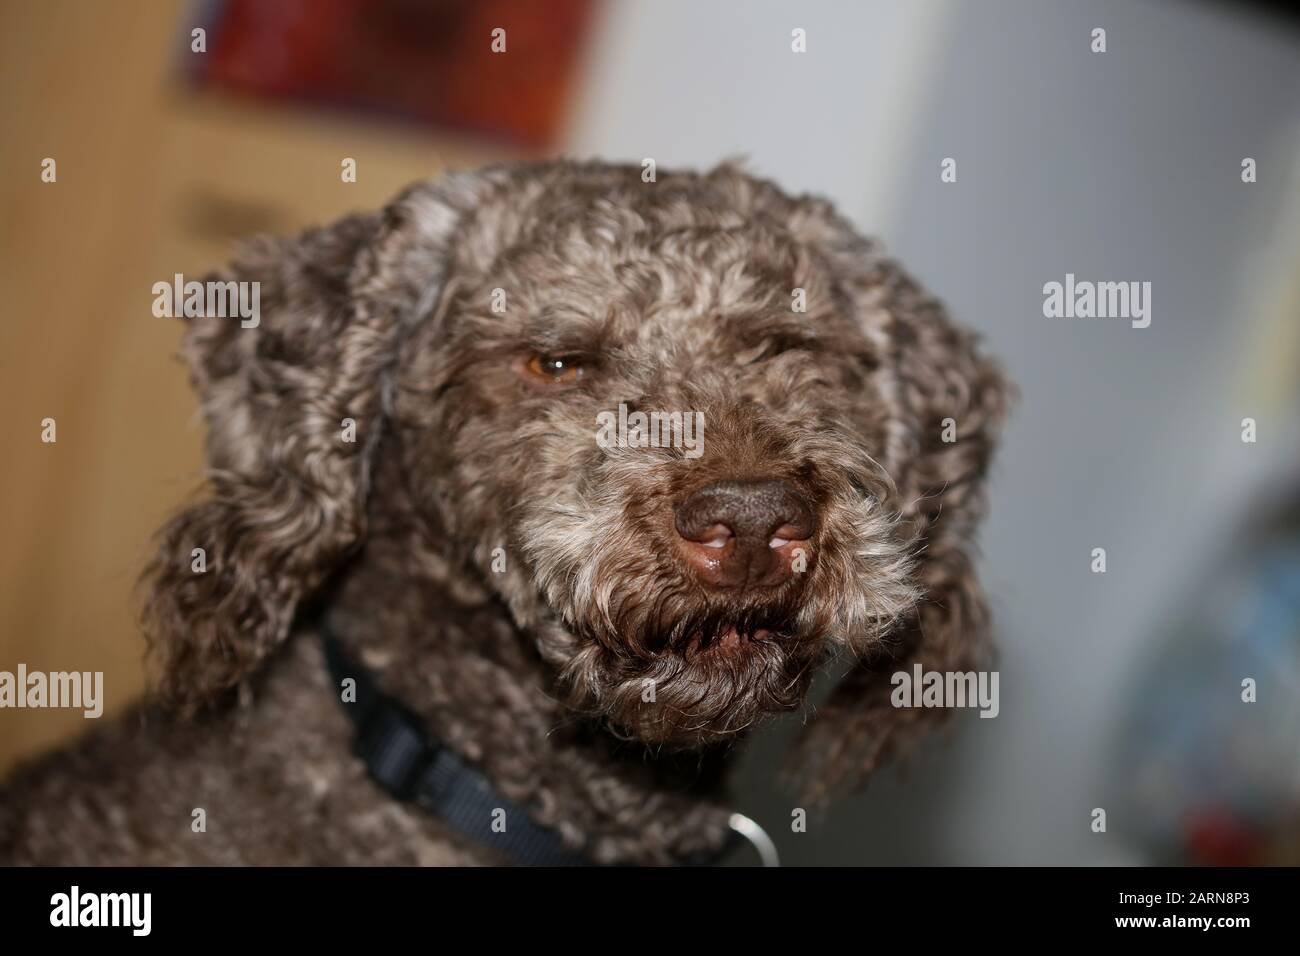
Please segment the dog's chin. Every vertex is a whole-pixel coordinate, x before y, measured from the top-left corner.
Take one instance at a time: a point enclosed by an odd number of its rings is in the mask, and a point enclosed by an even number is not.
[[[613,734],[661,749],[698,749],[737,738],[768,715],[791,711],[802,705],[817,659],[820,641],[764,628],[745,631],[735,627],[722,627],[707,635],[695,634],[656,654],[640,656],[614,655],[591,647],[579,666],[569,668],[576,707],[604,716]]]

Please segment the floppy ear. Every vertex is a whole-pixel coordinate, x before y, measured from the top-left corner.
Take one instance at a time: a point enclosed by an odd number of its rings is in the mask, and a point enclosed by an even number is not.
[[[906,750],[949,713],[943,708],[896,708],[891,705],[892,675],[920,664],[924,671],[968,671],[987,665],[991,650],[988,609],[972,563],[973,536],[984,511],[984,478],[1012,392],[996,364],[979,352],[976,335],[952,324],[940,304],[821,203],[811,200],[795,218],[795,229],[809,235],[841,278],[843,291],[881,353],[882,393],[890,397],[894,420],[880,460],[895,481],[898,497],[888,504],[902,517],[901,530],[912,537],[917,560],[915,579],[922,596],[914,612],[902,620],[877,648],[856,662],[804,730],[792,776],[811,801],[823,800],[834,791],[859,785],[887,757]]]
[[[388,381],[407,329],[436,304],[452,237],[481,187],[477,177],[456,175],[408,190],[380,215],[353,216],[289,240],[260,240],[251,245],[218,281],[258,283],[261,310],[255,327],[235,317],[189,317],[181,347],[208,426],[208,497],[175,516],[161,531],[158,550],[143,574],[143,624],[163,701],[192,712],[249,676],[288,636],[296,608],[313,593],[363,535],[369,469],[383,430]]]

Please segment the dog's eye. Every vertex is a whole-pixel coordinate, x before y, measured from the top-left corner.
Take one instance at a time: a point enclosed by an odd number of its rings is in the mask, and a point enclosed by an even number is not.
[[[525,376],[536,382],[547,385],[561,385],[573,382],[583,374],[584,368],[579,356],[566,355],[534,354],[522,366],[522,371]]]

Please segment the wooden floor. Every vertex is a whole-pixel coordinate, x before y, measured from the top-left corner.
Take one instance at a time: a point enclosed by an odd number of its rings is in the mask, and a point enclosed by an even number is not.
[[[235,103],[189,92],[177,76],[190,24],[181,21],[194,5],[45,0],[0,3],[0,427],[4,431],[0,475],[0,669],[104,671],[106,713],[121,710],[142,687],[141,644],[135,622],[134,579],[148,553],[150,536],[164,518],[200,486],[201,432],[183,367],[174,357],[179,323],[152,316],[152,283],[203,271],[227,258],[234,240],[255,231],[287,231],[355,209],[378,206],[413,179],[504,157],[484,146],[259,103]],[[16,759],[87,728],[78,711],[0,709],[0,773]],[[339,166],[346,156],[357,160],[358,182],[343,184]],[[55,419],[57,442],[43,444],[41,421]],[[42,161],[56,160],[57,182],[41,182]]]

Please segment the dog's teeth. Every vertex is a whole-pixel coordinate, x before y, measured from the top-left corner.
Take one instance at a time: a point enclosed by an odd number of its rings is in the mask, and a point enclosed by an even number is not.
[[[777,537],[773,537],[769,543],[769,548],[776,549],[782,547],[789,543],[789,539]]]

